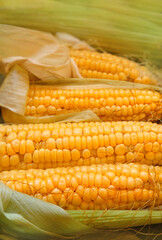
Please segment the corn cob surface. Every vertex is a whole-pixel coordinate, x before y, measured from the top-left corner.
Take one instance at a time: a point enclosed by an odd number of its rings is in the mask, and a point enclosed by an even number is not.
[[[85,78],[90,78],[107,79],[116,80],[127,81],[146,84],[155,84],[156,82],[155,78],[149,71],[146,67],[141,66],[138,64],[125,58],[106,53],[101,53],[93,51],[85,50],[78,50],[72,49],[70,52],[70,56],[73,58],[77,65],[79,69],[81,75]]]
[[[0,173],[0,180],[8,186],[13,189],[20,192],[25,193],[38,198],[58,205],[66,209],[99,209],[135,209],[158,206],[162,204],[162,167],[156,167],[139,164],[119,164],[115,165],[111,164],[103,164],[105,165],[80,166],[42,170],[35,169],[6,171]]]
[[[33,124],[25,125],[21,124],[17,125],[0,125],[0,171],[7,170],[37,168],[42,169],[66,166],[72,166],[111,163],[124,163],[135,162],[156,165],[162,165],[162,125],[149,122],[126,122],[107,122],[63,123],[39,124]]]
[[[153,90],[133,89],[113,89],[109,88],[105,89],[102,88],[98,89],[56,89],[51,86],[41,86],[31,86],[28,95],[25,116],[38,116],[55,115],[67,113],[77,111],[75,112],[89,109],[94,111],[103,121],[117,121],[121,120],[130,121],[130,120],[137,121],[141,120],[144,121],[154,121],[158,120],[162,118],[162,95],[158,92]]]

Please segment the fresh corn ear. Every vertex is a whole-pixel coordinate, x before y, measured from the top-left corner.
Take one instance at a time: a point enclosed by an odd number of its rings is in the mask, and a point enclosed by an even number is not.
[[[0,171],[6,171],[14,169],[30,169],[28,168],[42,169],[66,166],[73,166],[110,163],[126,163],[133,162],[156,165],[162,165],[162,126],[158,124],[139,122],[87,122],[83,123],[61,123],[18,125],[0,125]]]
[[[135,209],[158,206],[162,204],[162,167],[156,167],[138,164],[119,164],[115,165],[111,164],[106,164],[102,165],[82,166],[41,170],[36,169],[5,171],[0,174],[0,181],[1,181],[14,190],[27,194],[55,204],[67,209],[81,209],[85,210],[88,209],[92,210],[94,209],[98,210],[113,209]]]
[[[139,121],[139,120],[146,121],[154,121],[158,120],[162,118],[162,96],[160,92],[152,90],[142,89],[127,89],[117,88],[113,89],[109,88],[87,89],[80,89],[79,87],[76,89],[58,89],[54,87],[50,86],[41,86],[31,86],[29,90],[28,95],[25,114],[27,116],[36,116],[57,115],[77,111],[81,111],[89,109],[94,111],[103,121],[116,121],[123,120],[130,121],[128,120]]]
[[[155,84],[156,82],[155,78],[152,75],[148,70],[147,68],[143,67],[136,63],[125,58],[106,53],[101,53],[93,51],[87,50],[73,50],[73,48],[70,52],[71,57],[73,58],[77,65],[80,71],[81,75],[85,78],[107,79],[115,80],[119,80],[139,83],[148,84]]]
[[[94,84],[90,87],[84,86],[80,87],[79,85],[74,87],[66,86],[66,88],[48,85],[31,85],[29,89],[27,98],[26,103],[25,115],[24,119],[31,117],[30,122],[34,124],[36,118],[38,119],[41,117],[49,117],[49,121],[52,116],[59,116],[62,114],[66,114],[74,112],[78,112],[86,110],[91,110],[103,121],[120,121],[118,120],[127,121],[156,121],[162,119],[162,96],[161,92],[156,90],[150,89],[143,89],[137,88],[133,89],[125,88],[115,88],[99,86]],[[19,123],[19,115],[17,116],[12,112],[3,108],[2,115],[5,122],[10,122],[12,118],[12,123]]]

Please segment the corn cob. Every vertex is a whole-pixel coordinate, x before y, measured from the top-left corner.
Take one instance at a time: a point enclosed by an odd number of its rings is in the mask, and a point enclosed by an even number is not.
[[[158,92],[153,90],[131,89],[81,89],[60,89],[55,89],[54,87],[44,86],[31,86],[28,95],[25,116],[37,116],[54,115],[90,109],[94,111],[103,121],[115,121],[122,120],[131,121],[129,120],[140,121],[138,120],[146,121],[157,120],[162,118],[162,95]]]
[[[66,166],[72,166],[111,163],[121,163],[136,162],[155,165],[162,165],[162,126],[156,123],[134,122],[126,122],[107,122],[63,123],[16,125],[0,125],[0,171],[6,171],[14,169],[22,169],[37,168],[42,169]]]
[[[35,169],[25,170],[18,170],[8,171],[0,173],[0,181],[1,181],[11,188],[15,190],[38,198],[58,205],[66,209],[104,209],[134,209],[157,206],[162,204],[162,167],[156,167],[138,164],[119,164],[115,165],[111,164],[103,164],[105,165],[79,166],[73,167],[42,170]]]
[[[146,84],[154,84],[157,82],[156,81],[149,71],[145,67],[141,66],[138,64],[125,58],[106,53],[101,53],[93,51],[85,50],[78,50],[72,49],[70,52],[70,56],[73,58],[79,69],[81,75],[85,78],[109,79],[114,80],[118,80],[127,81]]]

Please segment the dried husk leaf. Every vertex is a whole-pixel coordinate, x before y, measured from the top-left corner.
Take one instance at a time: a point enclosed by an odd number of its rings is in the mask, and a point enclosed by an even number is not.
[[[2,108],[2,116],[5,123],[25,123],[23,124],[32,123],[40,123],[67,122],[92,122],[90,121],[96,122],[100,121],[100,119],[93,111],[89,110],[84,111],[80,112],[75,112],[63,114],[48,116],[35,117],[29,116],[20,115],[11,111],[6,108]]]
[[[14,66],[7,76],[6,77],[2,84],[0,88],[0,106],[1,106],[19,114],[24,115],[25,111],[27,96],[27,95],[29,88],[29,79],[27,71],[23,69],[18,66]]]
[[[71,59],[69,55],[69,48],[64,44],[60,42],[53,35],[49,33],[22,28],[14,26],[0,24],[0,66],[3,71],[5,75],[17,64],[26,70],[31,74],[31,80],[33,76],[39,79],[45,79],[49,77],[61,78],[74,77],[80,77],[79,71],[75,70],[77,67]]]
[[[62,42],[62,43],[70,48],[81,50],[96,50],[89,45],[89,44],[84,41],[82,41],[79,39],[75,37],[70,34],[62,32],[57,32],[56,34],[56,38],[60,41],[58,42]]]

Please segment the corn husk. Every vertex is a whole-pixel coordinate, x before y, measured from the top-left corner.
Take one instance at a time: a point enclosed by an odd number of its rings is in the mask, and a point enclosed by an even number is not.
[[[0,217],[1,236],[11,239],[27,239],[59,239],[68,238],[73,239],[77,237],[82,237],[87,239],[87,234],[91,234],[93,236],[100,235],[102,233],[101,229],[107,230],[116,230],[116,235],[114,236],[113,231],[110,236],[114,237],[109,239],[118,239],[117,235],[123,235],[121,228],[129,228],[129,231],[125,232],[125,237],[131,237],[132,240],[138,240],[136,234],[130,234],[130,228],[137,226],[143,226],[149,224],[153,224],[162,223],[161,210],[138,210],[136,211],[132,210],[128,211],[122,210],[110,210],[106,211],[98,210],[83,210],[85,211],[77,210],[63,210],[62,208],[50,203],[48,203],[38,199],[16,191],[12,190],[2,183],[0,183]]]
[[[5,123],[47,123],[65,120],[64,116],[69,117],[69,121],[74,121],[80,119],[84,120],[84,115],[87,120],[91,121],[95,116],[95,121],[100,121],[99,117],[91,111],[84,111],[79,114],[81,115],[76,118],[77,109],[71,110],[71,113],[45,116],[36,117],[32,116],[25,116],[26,103],[29,86],[28,72],[20,67],[15,65],[7,75],[0,89],[0,106],[2,106],[2,115]],[[140,84],[129,82],[111,80],[89,79],[58,79],[51,77],[44,80],[37,80],[36,84],[44,85],[44,88],[52,87],[56,89],[90,89],[109,88],[114,89],[112,88],[135,89],[133,88],[142,89],[151,89],[162,93],[162,88],[157,86]],[[154,116],[152,116],[152,117],[154,121]]]
[[[87,110],[79,112],[74,112],[63,114],[48,116],[42,116],[38,117],[28,116],[21,115],[11,111],[6,108],[2,108],[2,116],[5,123],[9,123],[10,124],[14,123],[18,124],[41,123],[45,123],[64,122],[66,118],[66,122],[89,122],[93,121],[97,122],[101,121],[99,117],[92,111],[91,110]]]
[[[162,56],[162,15],[161,11],[162,7],[162,0],[137,0],[133,1],[123,0],[100,0],[84,1],[64,0],[60,1],[54,0],[25,0],[21,1],[7,0],[1,0],[0,7],[0,23],[9,24],[47,31],[54,33],[58,32],[67,32],[79,38],[84,40],[90,44],[101,50],[116,53],[124,56],[135,57],[146,63],[149,63],[153,66],[161,68]]]
[[[0,66],[1,72],[5,75],[13,68],[18,65],[29,73],[29,80],[44,79],[51,77],[56,78],[81,77],[77,66],[74,61],[72,61],[69,55],[69,42],[76,42],[76,46],[80,47],[80,45],[85,46],[83,47],[88,48],[88,44],[85,44],[69,35],[63,34],[65,42],[67,37],[67,44],[63,43],[63,41],[56,39],[52,34],[39,31],[12,26],[0,24]]]
[[[14,66],[16,67],[13,67],[3,82],[0,88],[0,106],[12,110],[10,111],[15,111],[18,113],[23,115],[24,114],[24,110],[26,105],[27,95],[29,88],[29,77],[27,71],[26,71],[18,66]],[[21,92],[20,90],[21,88]]]

